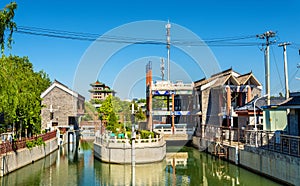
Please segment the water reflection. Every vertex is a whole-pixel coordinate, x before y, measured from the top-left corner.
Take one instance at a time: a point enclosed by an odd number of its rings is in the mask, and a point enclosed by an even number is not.
[[[97,164],[99,163],[95,163],[95,176],[101,185],[131,185],[132,181],[131,178],[132,180],[131,172],[132,174],[132,168],[130,164],[125,165],[113,164],[103,163]],[[145,164],[142,165],[138,164],[135,167],[135,185],[164,185],[163,179],[165,174],[164,169],[166,165],[165,161],[159,163]]]
[[[28,166],[11,173],[0,179],[1,185],[68,185],[132,185],[132,172],[131,165],[124,165],[103,163],[94,158],[92,148],[93,146],[91,142],[81,142],[79,146],[69,147],[65,146],[61,148],[56,152],[47,157]],[[167,149],[168,153],[164,161],[155,163],[141,165],[137,164],[135,168],[135,185],[227,185],[280,185],[265,178],[252,173],[227,162],[223,161],[189,147],[178,148],[168,147]]]
[[[173,174],[173,179],[171,179],[171,171],[168,176],[168,180],[173,182],[168,182],[168,185],[257,185],[255,186],[262,185],[279,185],[279,184],[241,168],[234,165],[228,162],[223,161],[219,159],[209,155],[205,153],[200,152],[192,148],[184,147],[178,151],[188,153],[187,165],[183,159],[183,156],[180,156],[179,161],[175,159],[173,164],[167,165],[174,170],[176,176],[175,180]],[[178,165],[176,165],[176,162],[182,162]]]
[[[13,172],[8,175],[1,178],[0,179],[1,185],[13,186],[14,185],[35,185],[38,183],[42,183],[41,180],[44,179],[43,181],[50,183],[52,182],[52,177],[53,173],[51,167],[55,166],[56,158],[57,160],[58,154],[56,153],[52,153],[52,154],[43,159],[38,161],[31,165],[18,170]],[[40,171],[43,170],[45,171]],[[50,175],[52,176],[47,176]]]

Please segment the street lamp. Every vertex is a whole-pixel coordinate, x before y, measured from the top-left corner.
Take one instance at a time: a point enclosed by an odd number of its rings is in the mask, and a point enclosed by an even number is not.
[[[254,120],[255,129],[254,127],[255,131],[257,131],[257,124],[256,111],[256,106],[255,106],[257,101],[260,99],[261,99],[268,96],[268,94],[267,94],[265,95],[264,95],[258,98],[254,101],[254,118],[255,122]]]
[[[257,137],[257,125],[256,110],[256,103],[258,100],[268,96],[268,94],[266,94],[258,98],[254,101],[254,121],[255,119],[254,123],[255,127],[254,129],[256,134],[255,141],[255,145],[257,148],[258,145],[257,140],[258,142]]]

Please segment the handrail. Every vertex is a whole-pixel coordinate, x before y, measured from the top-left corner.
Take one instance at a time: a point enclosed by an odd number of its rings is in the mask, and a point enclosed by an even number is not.
[[[233,142],[237,142],[238,145],[244,145],[263,149],[293,156],[300,157],[300,136],[293,136],[285,134],[283,135],[284,131],[251,130],[249,130],[240,128],[222,127],[207,124],[205,125],[201,125],[201,128],[197,130],[196,136],[197,135],[204,139],[216,142],[221,141],[221,143],[225,143],[232,145]]]
[[[106,135],[101,135],[103,136],[96,136],[95,139],[95,143],[102,144],[129,144],[131,143],[131,139],[127,138],[123,139],[119,139],[115,136],[114,138],[110,138],[110,137]],[[161,134],[160,136],[156,136],[155,138],[151,138],[151,136],[148,137],[150,138],[145,139],[139,138],[139,137],[135,139],[135,141],[136,145],[143,144],[161,144],[163,141],[164,143],[164,138]]]
[[[2,142],[0,145],[0,154],[3,154],[8,152],[15,151],[19,149],[26,148],[26,142],[29,141],[37,140],[38,138],[42,137],[43,141],[46,141],[56,137],[56,131],[52,131],[44,134],[42,134],[28,138],[22,138],[21,140],[11,141],[13,142],[8,141]]]

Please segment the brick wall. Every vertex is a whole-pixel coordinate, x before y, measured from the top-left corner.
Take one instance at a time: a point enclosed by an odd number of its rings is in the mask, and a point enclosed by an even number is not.
[[[81,113],[84,108],[84,99],[80,95],[79,99],[66,92],[59,88],[55,87],[43,98],[42,104],[46,106],[43,108],[41,113],[42,119],[42,129],[45,129],[50,121],[50,107],[51,103],[54,110],[53,118],[52,122],[57,122],[59,127],[60,126],[64,125],[64,126],[68,125],[69,118],[70,116],[77,117],[78,113],[79,110]]]

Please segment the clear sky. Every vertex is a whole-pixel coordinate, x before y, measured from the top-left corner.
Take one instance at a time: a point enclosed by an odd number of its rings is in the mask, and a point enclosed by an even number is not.
[[[232,1],[208,1],[196,0],[184,1],[174,0],[161,1],[157,0],[147,1],[138,0],[134,1],[111,0],[107,1],[93,1],[23,0],[17,0],[18,8],[14,19],[19,27],[39,28],[87,34],[96,38],[102,35],[112,36],[119,42],[123,39],[129,41],[135,38],[155,38],[164,39],[166,34],[165,29],[160,23],[168,20],[172,23],[171,34],[171,42],[178,40],[182,42],[187,41],[191,42],[191,37],[184,38],[185,34],[177,37],[176,32],[181,27],[193,33],[205,41],[218,38],[217,42],[206,43],[214,56],[222,71],[232,67],[236,71],[242,74],[252,71],[259,81],[264,85],[264,55],[261,44],[266,40],[257,39],[255,35],[271,30],[276,32],[276,44],[270,46],[271,94],[276,96],[280,92],[284,92],[283,48],[276,46],[282,42],[293,42],[287,49],[288,59],[289,82],[291,91],[300,91],[300,80],[296,80],[300,75],[298,66],[300,59],[299,51],[300,47],[300,13],[300,4],[299,0],[273,1],[256,0],[242,1],[238,0]],[[98,43],[94,54],[101,56],[106,49],[105,42],[95,42],[91,40],[65,39],[25,34],[16,32],[14,38],[13,50],[6,52],[21,56],[28,56],[37,71],[43,70],[50,76],[51,80],[55,79],[74,89],[89,99],[88,86],[84,88],[74,85],[79,67],[84,63],[85,55],[91,55],[92,44]],[[144,74],[145,70],[144,65],[149,61],[153,61],[153,68],[159,76],[159,69],[160,57],[166,58],[167,52],[165,45],[150,45],[129,45],[116,52],[112,53],[107,61],[98,61],[103,65],[96,76],[90,72],[97,61],[90,64],[90,68],[86,69],[86,82],[92,83],[98,79],[117,90],[121,98],[145,97],[145,91],[143,75],[134,75],[139,73]],[[188,76],[187,80],[194,81],[204,78],[206,73],[192,66],[193,56],[184,52],[179,48],[171,47],[171,60],[173,64],[171,68],[171,80],[186,79],[179,75],[184,74]],[[145,27],[139,26],[136,30],[124,32],[117,28],[122,28],[127,24],[150,20],[158,21],[157,27]],[[219,41],[221,39],[229,39],[229,42],[235,42],[234,47]],[[0,0],[0,8],[4,6],[11,1]],[[122,94],[120,90],[122,85],[127,87],[126,94]],[[238,40],[231,39],[254,36],[248,39]],[[124,84],[132,76],[131,85]],[[194,50],[201,52],[201,46]],[[110,46],[114,44],[110,39]],[[98,60],[105,60],[100,58],[94,57]],[[206,63],[197,61],[196,63]],[[126,71],[130,68],[134,69]]]

